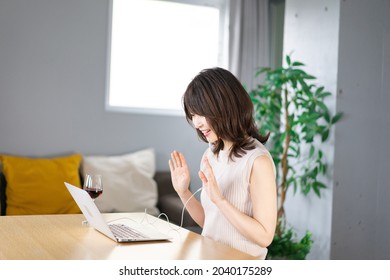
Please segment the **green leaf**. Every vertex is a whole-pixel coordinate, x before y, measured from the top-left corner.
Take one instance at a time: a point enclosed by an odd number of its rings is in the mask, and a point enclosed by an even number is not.
[[[312,157],[315,151],[315,149],[313,145],[311,145],[309,155],[310,159]]]
[[[333,118],[332,117],[331,124],[335,124],[337,122],[343,117],[343,113],[341,112],[337,113]]]
[[[323,155],[323,152],[320,150],[318,150],[318,158],[321,159],[322,159]]]
[[[302,192],[306,197],[310,191],[311,187],[308,183],[307,185],[302,185]]]
[[[316,96],[322,92],[323,92],[324,88],[324,86],[320,86],[320,88],[319,86],[315,92],[315,94]]]
[[[296,61],[292,63],[292,66],[304,66],[306,65],[300,62]]]
[[[329,92],[322,92],[318,94],[317,97],[321,99],[323,99],[328,96],[333,95]]]
[[[307,79],[313,80],[317,78],[316,77],[311,75],[306,75],[302,78]]]
[[[288,70],[286,74],[289,77],[294,78],[303,77],[301,76],[306,76],[307,74],[306,72],[300,69],[290,69],[292,70]]]
[[[322,189],[326,189],[328,187],[326,185],[319,181],[316,181],[315,183],[317,187]]]
[[[322,172],[320,173],[325,175],[326,171],[325,173],[326,169],[326,166],[324,164],[320,163],[319,167],[319,171]]]
[[[329,123],[331,121],[328,107],[321,101],[317,101],[317,106],[321,109],[321,113],[325,120]]]
[[[288,66],[291,66],[291,60],[289,55],[286,55],[286,61]]]
[[[313,189],[319,198],[321,197],[320,193],[321,189],[325,189],[327,188],[326,185],[325,185],[321,182],[317,181],[313,183]]]
[[[321,197],[319,188],[317,187],[316,182],[315,182],[312,187],[312,188],[316,195],[320,198]]]
[[[312,172],[311,176],[312,174],[312,178],[316,178],[318,174],[318,167],[317,166],[312,170],[311,174]]]
[[[321,135],[321,139],[323,143],[324,142],[328,139],[329,133],[329,129],[325,129]]]

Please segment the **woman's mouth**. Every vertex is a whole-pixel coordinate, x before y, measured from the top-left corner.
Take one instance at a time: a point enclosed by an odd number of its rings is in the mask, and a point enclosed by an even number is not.
[[[202,134],[206,137],[208,137],[211,131],[212,130],[208,129],[206,130],[201,130]]]

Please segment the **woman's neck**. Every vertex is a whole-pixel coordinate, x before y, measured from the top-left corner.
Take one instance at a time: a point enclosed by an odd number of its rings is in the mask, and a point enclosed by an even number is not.
[[[229,141],[223,140],[224,144],[224,146],[223,151],[227,152],[230,151],[231,147],[232,149],[233,143]]]

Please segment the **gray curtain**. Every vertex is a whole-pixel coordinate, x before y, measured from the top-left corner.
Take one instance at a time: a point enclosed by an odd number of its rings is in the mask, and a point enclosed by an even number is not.
[[[229,70],[240,80],[247,90],[253,89],[258,83],[260,79],[255,79],[255,71],[260,67],[269,66],[270,60],[270,56],[269,47],[270,43],[269,28],[269,0],[230,0],[229,38]]]

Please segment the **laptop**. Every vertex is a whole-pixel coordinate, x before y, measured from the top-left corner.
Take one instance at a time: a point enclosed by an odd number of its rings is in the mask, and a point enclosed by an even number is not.
[[[148,241],[157,241],[170,239],[171,238],[147,225],[141,225],[127,218],[126,223],[108,223],[105,221],[103,216],[88,193],[84,190],[65,182],[65,185],[82,212],[89,224],[102,234],[119,243],[127,242]]]

